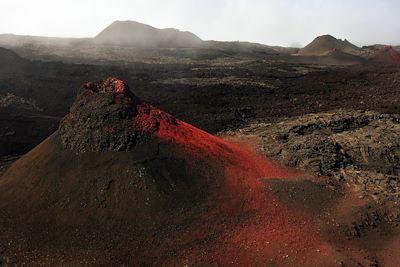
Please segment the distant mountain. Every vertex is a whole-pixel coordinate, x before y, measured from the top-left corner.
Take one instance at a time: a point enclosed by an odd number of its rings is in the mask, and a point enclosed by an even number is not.
[[[43,46],[47,47],[52,46],[60,46],[58,47],[67,46],[75,46],[73,47],[84,45],[91,42],[92,38],[66,38],[54,37],[32,36],[26,35],[4,34],[0,34],[0,45],[6,47],[28,47]]]
[[[202,43],[202,40],[194,34],[186,31],[184,32],[173,28],[163,29],[158,29],[148,25],[133,21],[116,21],[101,32],[94,38],[94,42],[98,44],[102,44],[122,46],[129,46],[145,48],[167,48],[190,47],[195,47]]]
[[[395,50],[392,46],[386,46],[378,50],[373,54],[370,56],[370,60],[377,62],[389,64],[400,64],[400,53]]]
[[[290,62],[340,65],[357,64],[374,55],[376,51],[385,46],[379,45],[367,46],[360,48],[345,40],[341,40],[329,35],[319,36],[303,49],[268,45],[239,41],[203,41],[193,33],[170,28],[166,29],[160,29],[134,21],[116,21],[92,38],[65,38],[30,36],[26,36],[10,34],[0,34],[0,46],[14,51],[23,58],[46,61],[62,61],[72,63],[80,63],[103,64],[107,62],[176,62],[182,60],[210,60],[220,58],[258,59],[268,57],[285,57],[285,60]],[[400,50],[400,47],[393,47],[394,50]],[[302,57],[290,57],[297,54]]]
[[[316,56],[320,56],[325,55],[331,51],[335,50],[339,50],[345,53],[356,55],[358,55],[361,49],[353,44],[346,40],[337,39],[330,35],[324,35],[316,38],[309,44],[298,52],[299,55]]]

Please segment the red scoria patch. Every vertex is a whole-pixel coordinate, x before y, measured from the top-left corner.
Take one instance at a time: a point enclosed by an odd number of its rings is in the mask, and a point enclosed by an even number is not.
[[[318,232],[317,222],[302,212],[289,207],[276,200],[272,194],[267,192],[266,187],[262,180],[272,178],[301,179],[301,175],[297,172],[282,168],[246,147],[222,139],[207,133],[189,124],[174,118],[170,115],[149,105],[138,105],[138,115],[134,118],[133,125],[136,130],[150,134],[162,140],[175,144],[192,157],[207,161],[212,165],[218,161],[224,168],[223,186],[215,192],[209,196],[209,206],[214,208],[209,209],[207,213],[202,215],[202,222],[192,231],[199,233],[219,233],[212,236],[213,242],[202,245],[197,245],[179,252],[178,257],[174,257],[171,264],[175,265],[192,263],[202,265],[214,264],[220,266],[236,265],[241,266],[256,266],[269,263],[290,266],[313,265],[317,263],[331,263],[334,249],[322,239]],[[177,242],[190,238],[187,233],[176,233],[182,240]]]
[[[391,46],[386,46],[378,50],[374,56],[376,60],[388,63],[391,63],[400,64],[400,54]]]
[[[86,89],[90,90],[94,92],[110,92],[121,93],[125,92],[127,87],[125,83],[121,80],[118,79],[114,77],[110,77],[100,83],[92,82],[87,83],[83,85],[83,88]]]
[[[390,46],[386,47],[386,48],[390,56],[394,62],[399,63],[400,63],[400,54],[396,51],[394,50],[392,46]]]

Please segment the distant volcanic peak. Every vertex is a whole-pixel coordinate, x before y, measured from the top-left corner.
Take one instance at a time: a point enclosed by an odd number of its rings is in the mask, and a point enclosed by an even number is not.
[[[326,35],[322,35],[315,38],[315,42],[316,40],[321,41],[321,40],[331,42],[344,43],[352,45],[347,39],[343,39],[335,38],[334,36],[327,34]]]
[[[95,42],[105,45],[126,46],[138,47],[147,49],[150,48],[166,48],[189,47],[198,46],[202,41],[201,39],[192,33],[169,28],[165,29],[159,29],[148,25],[133,21],[116,21],[106,28],[95,37]]]
[[[322,39],[331,40],[335,41],[338,40],[338,39],[331,35],[327,34],[319,36],[318,35],[315,39],[315,40]]]
[[[317,37],[308,45],[312,44],[321,45],[330,45],[335,46],[339,43],[343,43],[345,42],[340,39],[338,39],[334,37],[331,35],[322,35]]]
[[[301,55],[320,56],[332,51],[336,50],[340,50],[343,52],[353,54],[358,54],[359,48],[345,39],[345,40],[338,39],[330,35],[323,35],[317,37],[309,44],[298,52]]]
[[[149,28],[156,29],[156,28],[146,24],[131,20],[116,20],[118,21],[114,21],[110,26],[138,26],[145,27]]]

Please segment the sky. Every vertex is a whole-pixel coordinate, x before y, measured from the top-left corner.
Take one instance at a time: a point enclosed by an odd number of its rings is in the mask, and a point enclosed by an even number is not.
[[[400,0],[394,0],[110,0],[0,0],[0,33],[10,33],[28,35],[63,37],[93,37],[103,29],[116,20],[132,20],[148,24],[158,28],[176,28],[193,32],[204,40],[245,41],[256,42],[271,45],[294,46],[304,46],[311,41],[318,35],[329,34],[341,39],[346,39],[358,45],[365,45],[378,43],[400,45]]]

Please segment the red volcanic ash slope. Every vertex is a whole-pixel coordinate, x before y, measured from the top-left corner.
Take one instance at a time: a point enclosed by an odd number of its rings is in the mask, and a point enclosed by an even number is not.
[[[371,60],[378,62],[380,62],[390,64],[400,64],[400,54],[391,46],[387,46],[379,50],[373,55],[372,54]]]
[[[179,257],[171,259],[171,265],[187,264],[191,262],[204,266],[212,264],[227,266],[233,265],[242,266],[255,266],[267,263],[282,266],[315,266],[315,264],[332,264],[339,260],[332,247],[319,236],[315,220],[309,218],[305,213],[294,210],[277,201],[274,197],[265,193],[264,179],[301,179],[299,173],[286,170],[269,161],[253,152],[248,148],[220,139],[179,120],[169,123],[170,117],[163,112],[151,106],[139,106],[135,126],[143,122],[158,121],[159,128],[153,133],[156,137],[179,146],[187,153],[199,159],[206,160],[210,166],[216,161],[223,165],[223,187],[209,195],[208,205],[218,207],[205,212],[201,218],[212,232],[220,232],[220,236],[210,243],[185,249],[178,253]],[[200,227],[196,231],[207,231]]]
[[[15,255],[19,265],[26,263],[53,266],[61,262],[67,266],[86,265],[156,265],[179,266],[186,265],[249,266],[269,265],[292,266],[331,266],[350,259],[325,241],[320,231],[318,219],[300,206],[293,207],[279,200],[269,189],[263,180],[302,181],[301,175],[281,168],[246,148],[211,135],[137,99],[121,80],[109,78],[102,82],[85,84],[81,89],[69,115],[61,122],[58,131],[37,147],[12,165],[0,180],[0,225],[3,230],[0,234],[0,239],[6,246],[5,255]]]

